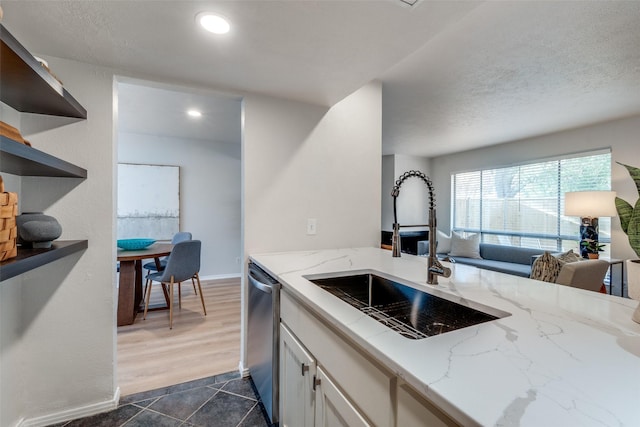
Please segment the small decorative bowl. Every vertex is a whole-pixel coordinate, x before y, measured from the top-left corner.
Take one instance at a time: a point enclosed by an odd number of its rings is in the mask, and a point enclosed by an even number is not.
[[[157,241],[153,239],[139,238],[134,238],[132,239],[121,239],[117,240],[117,246],[124,250],[139,250],[144,249]]]

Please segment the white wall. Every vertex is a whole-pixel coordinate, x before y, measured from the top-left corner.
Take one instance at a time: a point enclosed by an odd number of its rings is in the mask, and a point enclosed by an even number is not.
[[[191,231],[194,239],[202,240],[201,278],[240,275],[242,265],[236,260],[241,257],[241,142],[219,142],[120,132],[118,136],[118,161],[122,163],[132,163],[180,166],[180,231]],[[238,126],[240,126],[240,111],[238,111]]]
[[[245,118],[243,150],[245,254],[269,251],[304,250],[337,247],[375,246],[379,240],[381,171],[380,84],[369,84],[328,110],[322,107],[258,96],[246,96],[245,101]],[[306,235],[307,218],[317,218],[317,236]]]
[[[429,176],[429,159],[425,157],[398,155],[383,156],[383,173],[382,178],[383,182],[382,205],[382,230],[393,231],[393,200],[391,193],[396,181],[403,173],[413,170],[422,172]],[[409,178],[402,185],[396,203],[398,222],[402,225],[419,225],[428,223],[428,189],[424,182],[417,178]],[[405,230],[426,230],[426,227],[402,229]]]
[[[612,151],[612,190],[617,191],[619,197],[631,202],[637,200],[638,193],[625,168],[615,163],[616,161],[640,167],[640,144],[638,138],[640,134],[640,115],[629,118],[623,119],[528,139],[450,155],[433,158],[431,164],[432,175],[438,199],[438,213],[439,229],[446,230],[450,229],[451,219],[450,209],[451,201],[450,178],[452,173],[483,168],[503,166],[546,157],[579,152],[594,149],[610,147]],[[622,232],[618,218],[612,218],[612,258],[638,258],[628,244],[627,236]]]
[[[245,258],[252,253],[328,248],[378,246],[380,241],[381,141],[381,87],[379,83],[370,83],[329,109],[290,101],[250,95],[244,99],[243,172],[244,252]],[[306,218],[317,218],[317,236],[306,236]],[[243,341],[242,355],[244,366],[246,361]]]
[[[116,146],[113,138],[115,122],[112,92],[116,71],[62,59],[47,57],[49,63],[68,89],[88,110],[89,119],[83,122],[22,115],[22,128],[36,147],[88,169],[87,180],[19,178],[17,185],[22,187],[21,208],[40,209],[58,218],[63,227],[63,239],[89,239],[89,248],[84,252],[53,263],[1,284],[0,372],[2,376],[1,425],[12,426],[24,420],[29,425],[46,425],[62,419],[105,410],[114,405],[117,394],[116,362],[115,207]],[[245,96],[243,155],[247,156],[242,175],[244,196],[243,225],[244,259],[253,252],[331,247],[373,246],[379,245],[381,161],[381,92],[379,83],[366,86],[330,109],[256,95]],[[309,216],[318,219],[318,235],[306,236],[306,220]],[[151,76],[128,76],[147,79]]]
[[[392,231],[394,219],[393,216],[393,200],[391,196],[392,191],[396,179],[395,166],[395,155],[386,155],[382,157],[382,165],[381,176],[382,180],[381,189],[381,202],[382,206],[381,215],[381,230],[388,231]]]
[[[112,75],[103,69],[67,60],[47,58],[51,67],[65,84],[65,88],[88,110],[88,120],[80,121],[23,114],[20,123],[23,134],[36,148],[88,169],[88,179],[21,177],[19,207],[21,211],[41,210],[57,218],[63,229],[62,239],[89,239],[88,249],[1,283],[2,335],[0,353],[0,365],[2,373],[2,412],[0,424],[10,426],[24,420],[42,425],[49,421],[48,415],[70,410],[93,411],[115,405],[116,388],[114,375],[115,357],[115,286],[114,210],[113,185],[115,157],[112,128]]]

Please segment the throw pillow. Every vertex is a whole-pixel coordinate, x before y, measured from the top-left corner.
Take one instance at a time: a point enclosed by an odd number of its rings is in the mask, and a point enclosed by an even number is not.
[[[453,257],[454,256],[478,259],[482,259],[479,252],[480,234],[472,234],[466,237],[466,238],[453,231],[451,239],[451,249],[448,255]]]
[[[583,260],[583,258],[579,255],[573,252],[572,248],[571,250],[568,251],[555,256],[557,257],[556,258],[566,263],[575,262]]]
[[[537,258],[533,264],[530,276],[531,279],[554,283],[559,275],[561,269],[565,262],[553,256],[546,250],[544,254]]]
[[[449,253],[451,250],[451,241],[452,237],[449,235],[447,235],[439,230],[437,230],[437,253]]]

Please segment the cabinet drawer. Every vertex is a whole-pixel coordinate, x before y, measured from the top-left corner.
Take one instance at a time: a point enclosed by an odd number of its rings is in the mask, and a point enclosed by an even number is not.
[[[391,391],[394,384],[393,377],[377,367],[374,363],[358,352],[359,349],[332,330],[283,289],[281,296],[281,320],[296,336],[316,359],[318,366],[322,366],[335,384],[358,409],[365,416],[375,425],[384,426],[395,426],[392,404],[393,399]]]

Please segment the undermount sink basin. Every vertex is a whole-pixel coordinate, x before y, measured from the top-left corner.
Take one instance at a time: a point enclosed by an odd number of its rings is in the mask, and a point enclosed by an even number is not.
[[[338,273],[304,276],[308,280],[405,337],[412,339],[421,339],[509,316],[508,313],[462,299],[458,303],[446,298],[456,298],[443,293],[439,296],[435,295],[438,291],[426,292],[400,282],[400,279],[383,277],[381,273],[370,270],[365,271]]]

